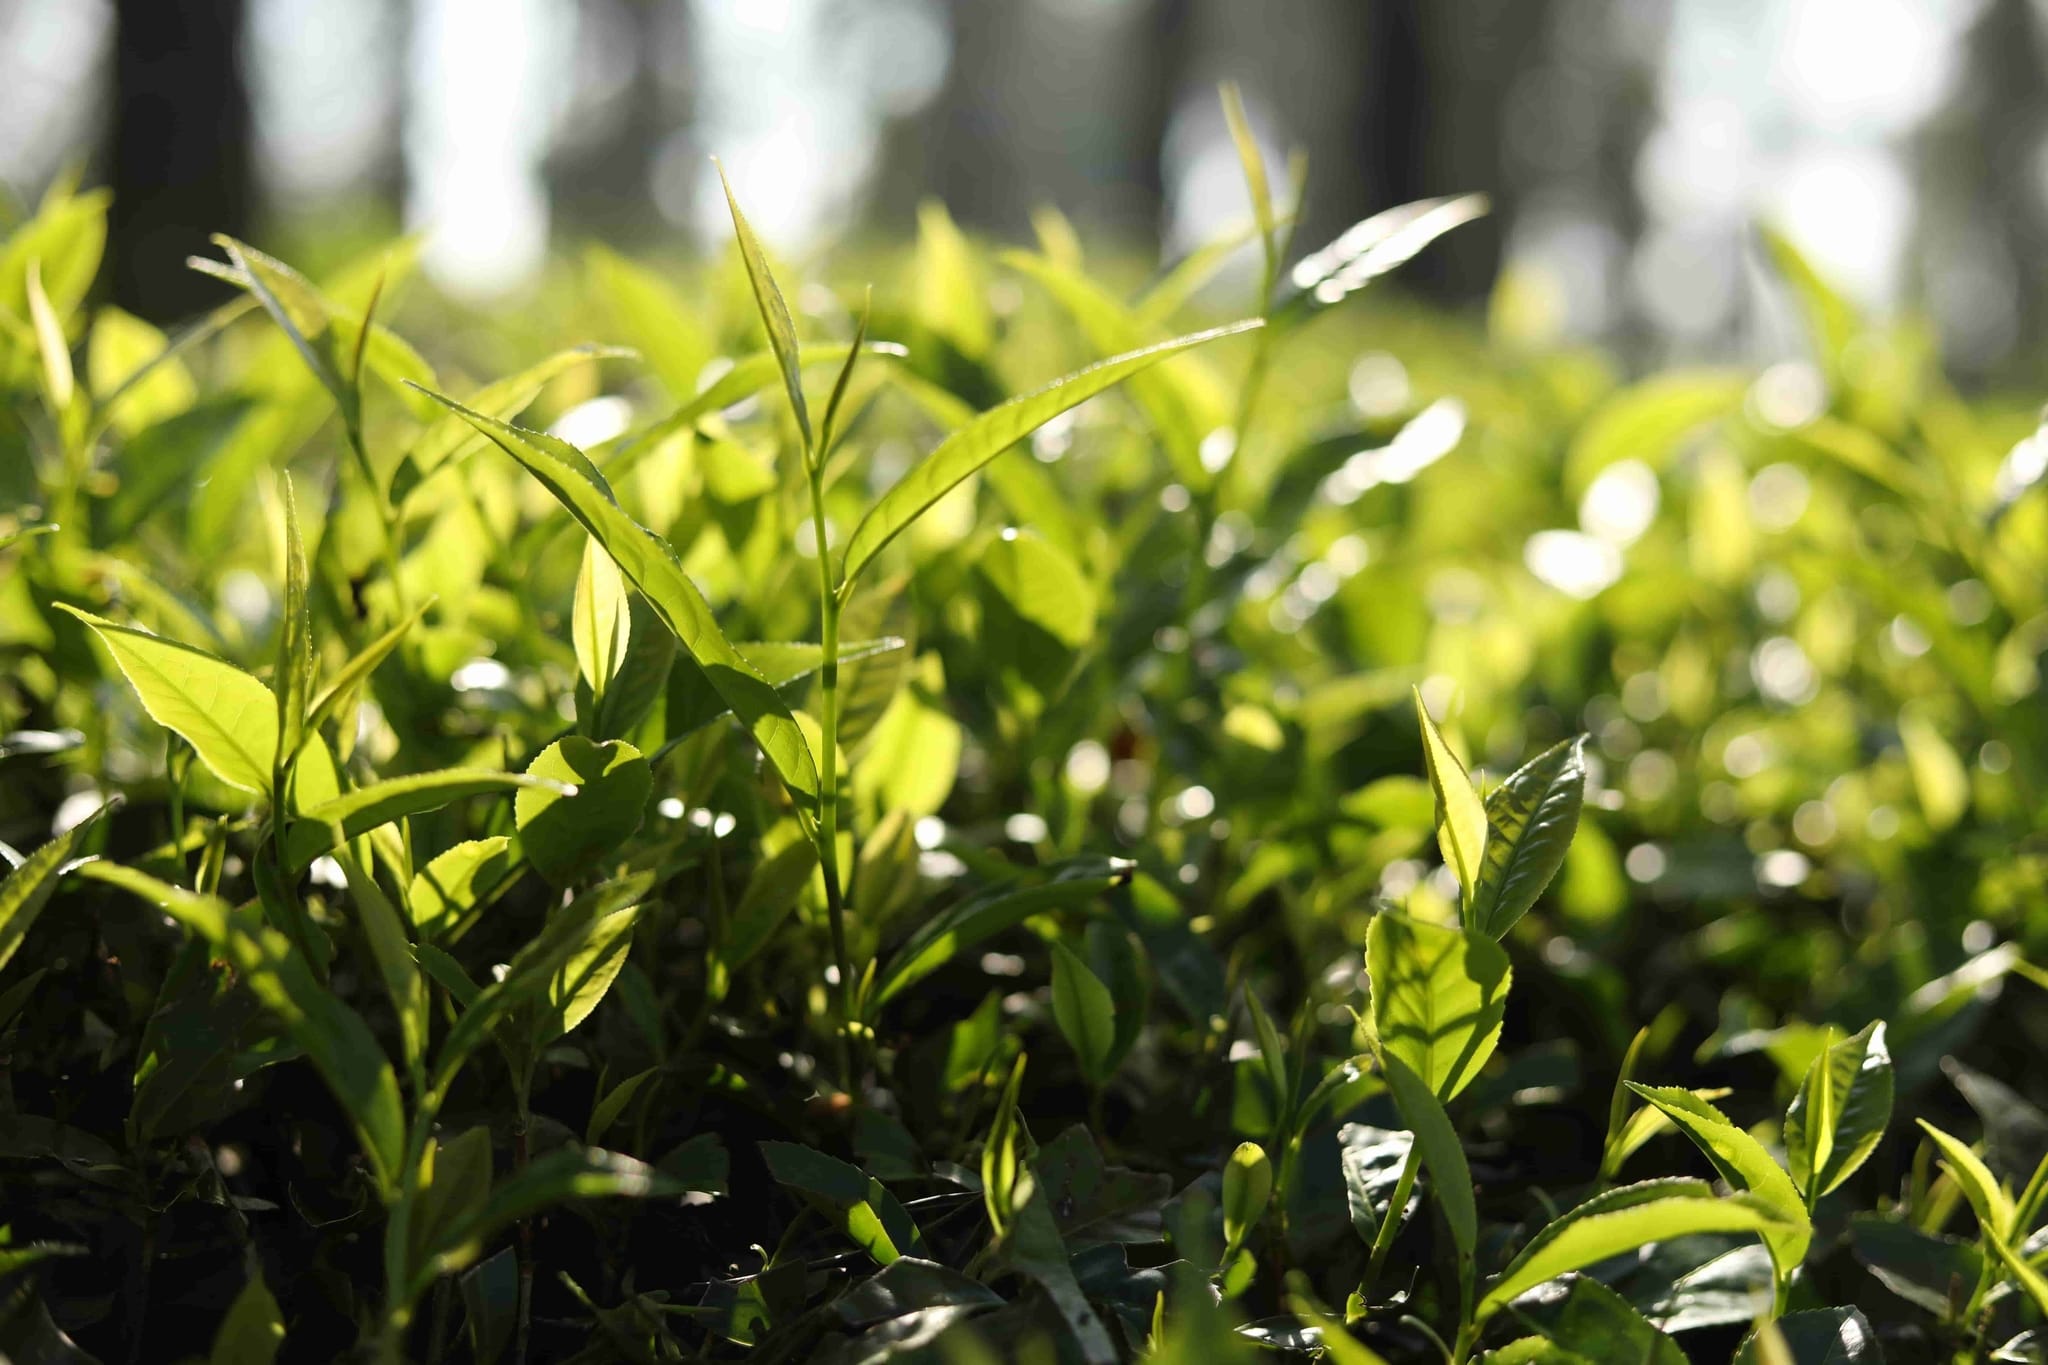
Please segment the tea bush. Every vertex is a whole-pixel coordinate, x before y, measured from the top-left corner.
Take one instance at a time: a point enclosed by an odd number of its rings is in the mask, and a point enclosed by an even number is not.
[[[905,252],[832,259],[787,294],[736,204],[731,259],[671,269],[593,248],[514,316],[475,318],[404,292],[409,243],[313,278],[234,240],[196,265],[235,287],[234,301],[173,335],[91,300],[107,201],[62,184],[0,245],[0,765],[0,1038],[0,1349],[19,1360],[1248,1360],[1269,1352],[1339,1361],[2032,1360],[2048,1355],[2048,1121],[2030,1065],[2044,1047],[2040,661],[2048,642],[2048,441],[2024,406],[1959,399],[1918,326],[1864,317],[1775,236],[1759,239],[1803,354],[1762,372],[1686,367],[1627,381],[1608,357],[1544,341],[1541,291],[1504,279],[1483,335],[1367,288],[1484,209],[1467,197],[1394,208],[1307,255],[1247,142],[1255,219],[1138,284],[1047,211],[1031,248],[987,248],[929,206]]]

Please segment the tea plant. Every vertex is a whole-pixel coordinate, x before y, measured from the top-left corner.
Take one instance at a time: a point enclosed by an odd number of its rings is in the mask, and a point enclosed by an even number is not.
[[[1814,357],[1760,375],[1680,370],[1622,386],[1599,356],[1544,344],[1525,281],[1503,280],[1486,339],[1367,288],[1485,208],[1472,196],[1393,208],[1292,261],[1302,166],[1280,197],[1227,90],[1252,216],[1134,290],[1048,209],[1031,250],[986,250],[930,205],[906,254],[853,261],[880,289],[784,288],[736,201],[731,261],[668,272],[595,248],[530,308],[480,324],[403,302],[409,243],[316,278],[231,239],[204,262],[233,298],[174,336],[90,300],[106,200],[62,184],[0,244],[0,755],[8,876],[0,886],[0,1350],[17,1359],[1222,1361],[1267,1352],[1353,1361],[2035,1359],[2048,1309],[2048,1121],[2023,1094],[2048,1020],[2034,991],[2038,667],[2048,442],[2023,409],[1950,395],[1911,325],[1867,322],[1775,237],[1765,247],[1810,326]],[[1252,255],[1246,320],[1210,325]]]

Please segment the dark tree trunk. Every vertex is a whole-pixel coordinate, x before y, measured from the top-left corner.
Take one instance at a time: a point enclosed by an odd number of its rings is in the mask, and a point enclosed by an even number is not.
[[[244,12],[243,0],[117,0],[115,75],[116,115],[112,133],[110,281],[115,302],[146,318],[165,323],[208,306],[221,296],[221,286],[185,268],[186,256],[206,251],[210,232],[245,233],[251,196],[249,107],[239,62]]]

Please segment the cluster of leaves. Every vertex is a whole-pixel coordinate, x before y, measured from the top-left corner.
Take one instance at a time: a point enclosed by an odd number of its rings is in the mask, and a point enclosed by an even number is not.
[[[1354,295],[1484,209],[1470,197],[1393,208],[1294,261],[1291,217],[1226,91],[1255,217],[1130,292],[1048,211],[1033,251],[986,252],[933,206],[921,216],[902,308],[783,288],[736,203],[734,259],[673,276],[603,251],[486,339],[440,310],[393,331],[408,247],[313,278],[235,240],[196,265],[233,286],[232,300],[173,336],[90,300],[106,200],[62,184],[0,244],[0,830],[11,871],[0,885],[0,1351],[26,1359],[681,1360],[1221,1360],[1275,1353],[1353,1361],[2038,1359],[2048,1304],[2048,1121],[2016,1089],[2048,1031],[2037,980],[2037,655],[2048,646],[2048,443],[2017,413],[1957,401],[1910,326],[1867,323],[1776,238],[1765,244],[1811,327],[1814,357],[1755,376],[1683,370],[1622,387],[1598,356],[1541,344],[1541,297],[1504,279],[1487,336]],[[1252,318],[1189,331],[1253,254]],[[633,344],[548,350],[564,327]],[[473,380],[542,329],[509,378]]]

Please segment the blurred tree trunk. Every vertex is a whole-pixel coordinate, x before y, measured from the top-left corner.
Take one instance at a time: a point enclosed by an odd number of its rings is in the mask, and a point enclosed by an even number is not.
[[[210,232],[246,233],[251,199],[250,109],[239,63],[244,14],[244,0],[116,0],[115,113],[112,135],[111,284],[115,303],[152,320],[166,322],[197,311],[221,297],[222,286],[185,268],[186,256],[208,251]]]
[[[1146,232],[1148,245],[1163,239],[1169,215],[1165,169],[1166,140],[1183,90],[1194,40],[1195,14],[1193,0],[1152,0],[1138,32],[1136,59],[1138,82],[1132,98],[1135,111],[1131,157],[1132,182],[1150,209],[1136,225]]]
[[[660,220],[650,209],[655,164],[672,132],[687,121],[687,6],[662,7],[651,0],[576,0],[579,77],[546,169],[554,215],[562,228],[585,232],[619,246],[647,239]],[[678,185],[665,187],[664,209],[675,214],[682,206]],[[672,77],[664,89],[664,68]]]

